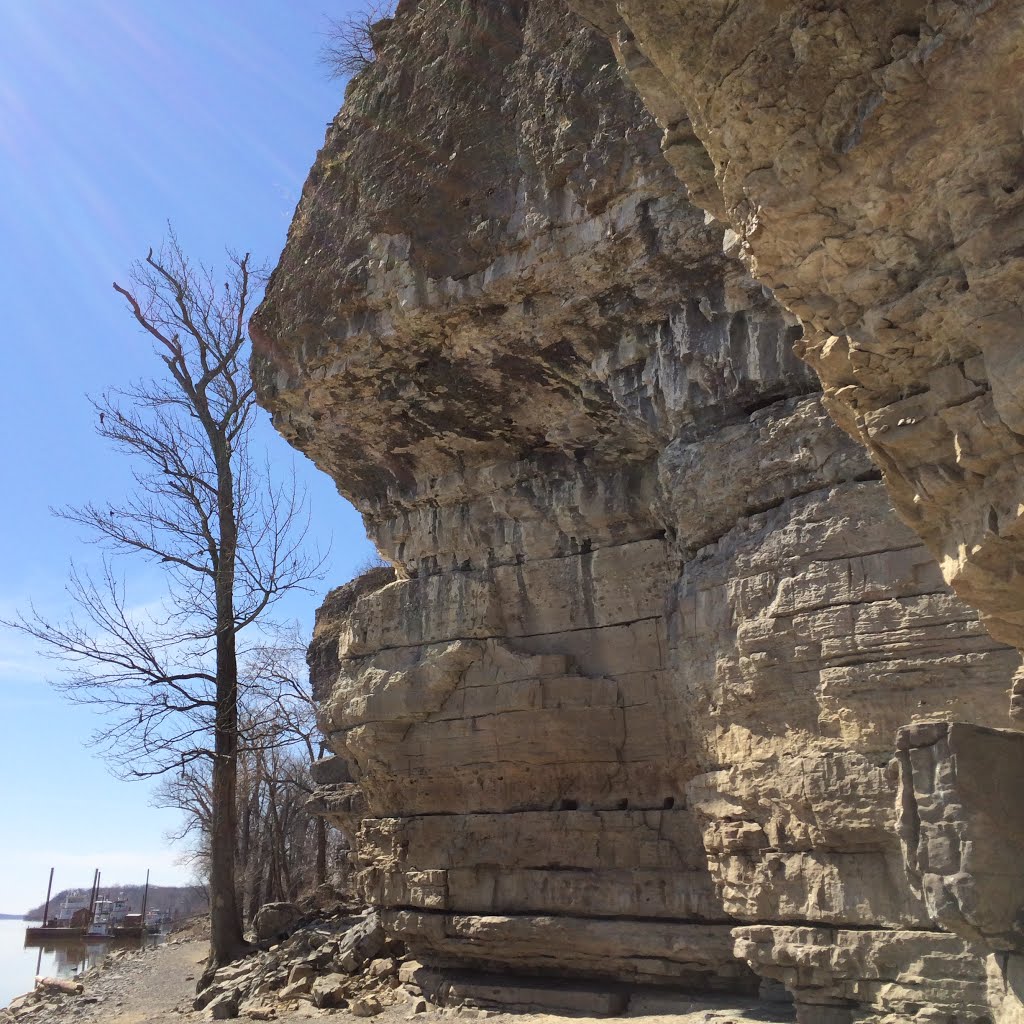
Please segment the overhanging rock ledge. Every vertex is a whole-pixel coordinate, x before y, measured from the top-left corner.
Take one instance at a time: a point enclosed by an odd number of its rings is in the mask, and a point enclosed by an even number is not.
[[[919,720],[961,720],[999,729],[1019,654],[989,635],[973,609],[954,596],[923,540],[893,514],[875,461],[827,417],[838,393],[820,358],[827,391],[791,349],[815,350],[818,322],[772,279],[788,310],[761,283],[716,194],[714,167],[692,135],[681,141],[710,174],[680,183],[679,157],[621,75],[608,42],[557,0],[549,3],[403,1],[372,67],[352,83],[307,182],[279,265],[251,327],[257,384],[279,430],[337,482],[395,572],[380,570],[332,593],[319,617],[310,659],[328,741],[351,775],[321,790],[322,807],[352,833],[361,887],[419,959],[435,967],[593,982],[767,994],[787,986],[802,1021],[978,1021],[992,1011],[984,946],[938,928],[903,867],[892,740],[900,726]],[[622,38],[617,47],[649,100],[635,60]]]

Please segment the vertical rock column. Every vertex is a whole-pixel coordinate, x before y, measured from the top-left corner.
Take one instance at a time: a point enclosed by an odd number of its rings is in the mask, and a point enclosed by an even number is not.
[[[900,831],[908,877],[924,901],[932,919],[951,931],[980,943],[993,952],[990,958],[991,990],[997,1018],[1003,1024],[1024,1020],[1024,803],[1020,798],[1024,777],[1024,734],[1013,730],[992,730],[960,723],[924,722],[901,729],[898,739]]]

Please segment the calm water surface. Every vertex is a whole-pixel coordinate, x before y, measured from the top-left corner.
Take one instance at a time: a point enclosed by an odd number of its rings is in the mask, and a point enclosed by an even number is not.
[[[41,948],[24,946],[25,930],[29,922],[14,920],[0,920],[0,1007],[4,1006],[13,998],[32,989],[36,975],[69,977],[84,969],[115,946],[138,946],[138,942],[68,943],[50,943]]]

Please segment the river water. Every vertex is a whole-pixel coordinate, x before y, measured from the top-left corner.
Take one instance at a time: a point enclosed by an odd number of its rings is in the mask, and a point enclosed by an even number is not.
[[[115,946],[114,942],[88,943],[50,943],[42,947],[25,947],[24,940],[27,922],[19,920],[0,920],[0,1007],[5,1006],[13,998],[32,989],[35,975],[70,977],[88,966]],[[139,945],[137,941],[116,943],[121,947]]]

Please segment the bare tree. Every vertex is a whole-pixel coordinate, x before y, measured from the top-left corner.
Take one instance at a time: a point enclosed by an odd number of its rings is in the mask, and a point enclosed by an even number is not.
[[[250,664],[250,669],[259,682],[255,692],[265,708],[272,709],[272,737],[274,742],[266,747],[284,748],[287,758],[278,774],[285,782],[303,810],[297,818],[310,823],[315,840],[314,883],[319,886],[327,880],[328,825],[324,817],[307,812],[304,805],[315,789],[311,774],[312,763],[325,754],[326,745],[318,727],[316,705],[309,687],[301,681],[309,678],[306,663],[306,645],[297,632],[280,631],[274,643],[267,643],[256,652],[257,656]]]
[[[306,804],[315,787],[311,775],[311,763],[323,754],[323,743],[316,725],[315,704],[303,680],[307,674],[303,660],[304,646],[296,633],[282,631],[254,652],[239,669],[246,683],[239,713],[239,757],[237,797],[239,827],[236,842],[236,868],[239,897],[244,919],[250,922],[264,901],[291,900],[307,895],[327,880],[329,827],[323,818],[312,813]],[[155,795],[156,804],[185,811],[184,825],[174,838],[198,840],[196,859],[205,866],[209,860],[210,803],[211,781],[207,765],[195,761],[183,771],[166,775]]]
[[[326,41],[321,49],[320,60],[326,66],[331,79],[348,78],[356,75],[375,62],[376,54],[375,27],[392,16],[395,6],[394,0],[366,0],[359,9],[337,18],[328,18],[328,27],[325,33]]]
[[[94,503],[56,513],[83,527],[108,549],[98,577],[72,569],[68,587],[75,611],[65,620],[50,619],[34,610],[13,624],[34,637],[66,670],[58,686],[73,701],[100,707],[106,718],[93,738],[121,776],[141,779],[205,762],[209,771],[209,858],[211,901],[211,969],[246,952],[235,886],[236,794],[239,747],[239,662],[246,652],[240,637],[262,620],[283,594],[317,577],[321,562],[305,553],[307,513],[293,478],[279,487],[253,462],[250,436],[256,408],[247,362],[245,324],[260,279],[248,256],[230,255],[226,281],[186,259],[173,232],[160,251],[133,265],[128,285],[113,284],[163,363],[163,376],[104,394],[95,404],[98,434],[132,459],[136,489],[123,503]],[[141,606],[131,604],[112,556],[133,554],[160,568],[166,588],[161,600]]]

